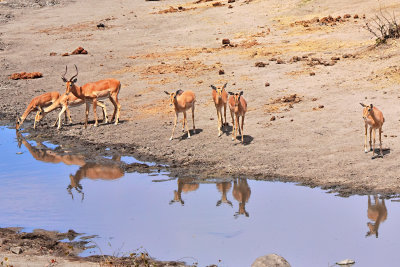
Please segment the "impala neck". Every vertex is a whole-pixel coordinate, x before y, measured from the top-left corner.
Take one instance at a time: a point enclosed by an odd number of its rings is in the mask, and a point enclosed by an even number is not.
[[[76,97],[80,98],[84,97],[84,95],[82,91],[82,87],[80,86],[75,85],[77,84],[72,84],[70,87],[70,92],[74,94]]]

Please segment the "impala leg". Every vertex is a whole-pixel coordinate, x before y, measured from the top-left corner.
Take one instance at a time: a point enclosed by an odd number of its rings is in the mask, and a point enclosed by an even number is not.
[[[92,102],[93,106],[93,110],[94,114],[95,122],[94,126],[96,127],[98,126],[98,122],[97,109],[97,100],[95,97]]]
[[[67,108],[67,106],[62,106],[62,109],[59,114],[58,117],[57,122],[58,120],[58,125],[57,129],[59,130],[61,128],[62,120],[62,115],[63,113],[66,114],[65,112]]]
[[[220,119],[221,121],[220,111],[218,107],[216,107],[217,114],[218,124],[217,123],[218,131],[218,137],[220,137],[222,133],[221,132],[221,124]]]
[[[372,150],[373,152],[372,157],[374,157],[375,150],[376,136],[376,129],[373,129],[373,146]]]
[[[114,113],[114,115],[116,110],[117,112],[116,114],[115,125],[117,125],[119,121],[120,115],[121,106],[118,100],[118,98],[116,94],[115,97],[113,100],[115,104],[114,107],[115,105]]]
[[[193,129],[193,134],[196,134],[195,121],[194,113],[195,111],[195,101],[192,106],[192,115]]]
[[[367,147],[367,140],[368,126],[369,125],[365,124],[365,135],[364,150],[366,154],[368,152]]]
[[[183,123],[186,124],[187,131],[188,135],[188,139],[190,139],[190,132],[187,121],[187,115],[185,110],[183,113],[184,114],[184,118]]]
[[[185,119],[183,119],[182,124],[182,132],[186,131],[185,130],[185,123],[186,123]]]
[[[173,138],[174,133],[178,118],[178,114],[180,113],[176,112],[175,115],[175,119],[173,128],[171,136],[169,140],[172,140]]]
[[[103,118],[103,122],[107,124],[108,123],[108,119],[107,114],[106,106],[102,101],[98,101],[97,105],[101,107],[102,108]]]
[[[36,123],[39,121],[39,117],[40,111],[37,111],[36,116],[35,114],[34,125],[34,129],[36,129]]]
[[[224,121],[223,126],[227,125],[226,112],[226,102],[224,105]]]
[[[87,100],[85,101],[86,107],[85,116],[86,114],[85,123],[85,129],[87,129],[88,120],[89,110],[89,101]]]
[[[69,124],[72,124],[72,121],[69,107],[67,105],[66,107],[66,112],[69,122]],[[66,120],[67,122],[67,119]]]
[[[372,128],[371,126],[369,130],[370,138],[369,143],[370,147],[370,151],[372,151]]]
[[[234,137],[235,127],[234,115],[232,111],[229,113],[231,113],[232,121],[232,128],[233,126],[232,131],[232,141],[236,140],[235,139]]]
[[[245,115],[242,116],[241,131],[241,141],[243,144],[244,136],[244,121]]]
[[[379,134],[380,148],[380,154],[383,158],[382,142],[382,137],[381,139],[382,132],[382,128],[379,128]]]
[[[237,137],[238,128],[240,127],[239,120],[239,116],[235,114],[235,134],[234,139],[238,138]]]

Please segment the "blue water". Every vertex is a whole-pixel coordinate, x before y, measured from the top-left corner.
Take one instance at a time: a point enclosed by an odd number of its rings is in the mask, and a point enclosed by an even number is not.
[[[321,190],[298,186],[288,183],[270,182],[238,179],[235,194],[233,181],[225,184],[227,201],[216,206],[222,195],[215,183],[194,184],[195,180],[174,180],[163,174],[155,174],[122,173],[118,175],[118,169],[110,165],[100,168],[104,173],[98,172],[81,176],[80,187],[71,188],[72,197],[67,189],[71,182],[70,175],[77,177],[79,173],[92,167],[79,155],[71,160],[60,159],[56,147],[49,142],[37,143],[24,134],[26,143],[18,147],[15,130],[0,126],[0,227],[20,226],[30,231],[36,228],[63,231],[70,229],[89,235],[99,235],[94,240],[96,248],[86,251],[82,255],[101,254],[125,255],[142,247],[153,257],[162,260],[183,260],[189,263],[198,262],[200,267],[215,263],[219,266],[249,266],[259,256],[276,253],[286,258],[292,266],[330,266],[338,261],[349,258],[356,261],[356,266],[397,266],[400,259],[398,251],[400,243],[400,203],[386,200],[387,218],[380,223],[377,237],[373,234],[367,237],[368,222],[375,223],[367,216],[368,196],[355,196],[344,198],[328,194]],[[60,163],[50,163],[35,159],[26,144],[52,155]],[[131,157],[121,157],[128,163],[137,162]],[[114,168],[117,173],[111,180],[110,170]],[[239,201],[245,202],[244,209],[239,209]],[[180,197],[173,192],[181,188]],[[371,196],[372,205],[375,199]]]

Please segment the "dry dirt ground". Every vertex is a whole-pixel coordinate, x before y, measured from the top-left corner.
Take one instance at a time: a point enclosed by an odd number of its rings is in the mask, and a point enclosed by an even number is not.
[[[70,66],[67,79],[74,74],[74,63],[79,67],[78,84],[113,77],[123,82],[119,97],[122,106],[121,123],[117,126],[110,124],[93,127],[93,120],[86,131],[83,126],[84,106],[71,109],[74,125],[64,127],[59,132],[51,126],[57,112],[49,114],[35,132],[32,126],[33,114],[23,126],[36,138],[47,138],[56,143],[76,145],[87,151],[103,151],[107,146],[113,153],[134,155],[140,159],[150,160],[169,165],[171,175],[182,177],[195,176],[201,178],[243,176],[249,178],[298,182],[310,186],[317,186],[344,194],[379,193],[389,195],[400,193],[400,178],[398,166],[400,117],[398,83],[400,79],[399,52],[400,42],[391,39],[387,44],[376,47],[374,38],[363,26],[379,12],[400,13],[400,3],[389,1],[269,0],[201,1],[97,1],[23,1],[1,0],[0,5],[0,83],[0,117],[14,125],[17,115],[21,115],[32,97],[45,92],[66,90],[61,78],[66,65]],[[248,104],[244,128],[245,144],[230,139],[230,126],[222,137],[218,137],[216,113],[211,97],[211,84],[219,85],[226,82],[228,91],[243,91]],[[197,131],[190,139],[177,130],[174,139],[169,141],[174,115],[164,91],[175,91],[179,89],[195,91],[197,99],[195,115]],[[364,126],[360,102],[372,103],[383,111],[385,118],[383,144],[386,153],[383,158],[371,159],[371,153],[365,154],[363,150]],[[44,77],[30,80],[10,80],[9,76],[16,72],[42,72]],[[325,24],[311,20],[315,17],[321,18],[330,15],[341,16],[343,20]],[[60,56],[81,46],[89,52],[85,55]],[[223,38],[229,38],[232,46],[222,46]],[[256,62],[265,62],[265,67],[255,67]],[[109,113],[114,109],[107,101]],[[230,113],[226,116],[231,126]],[[101,22],[105,27],[97,27]]]

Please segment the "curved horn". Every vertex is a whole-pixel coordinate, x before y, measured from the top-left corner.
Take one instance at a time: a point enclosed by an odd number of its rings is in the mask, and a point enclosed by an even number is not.
[[[76,77],[78,76],[78,69],[76,65],[74,64],[76,70],[76,74],[70,78],[70,82],[71,81]]]
[[[65,76],[67,73],[67,64],[66,66],[66,70],[64,74],[62,76],[62,80],[65,82],[67,82],[67,78],[66,80]]]

